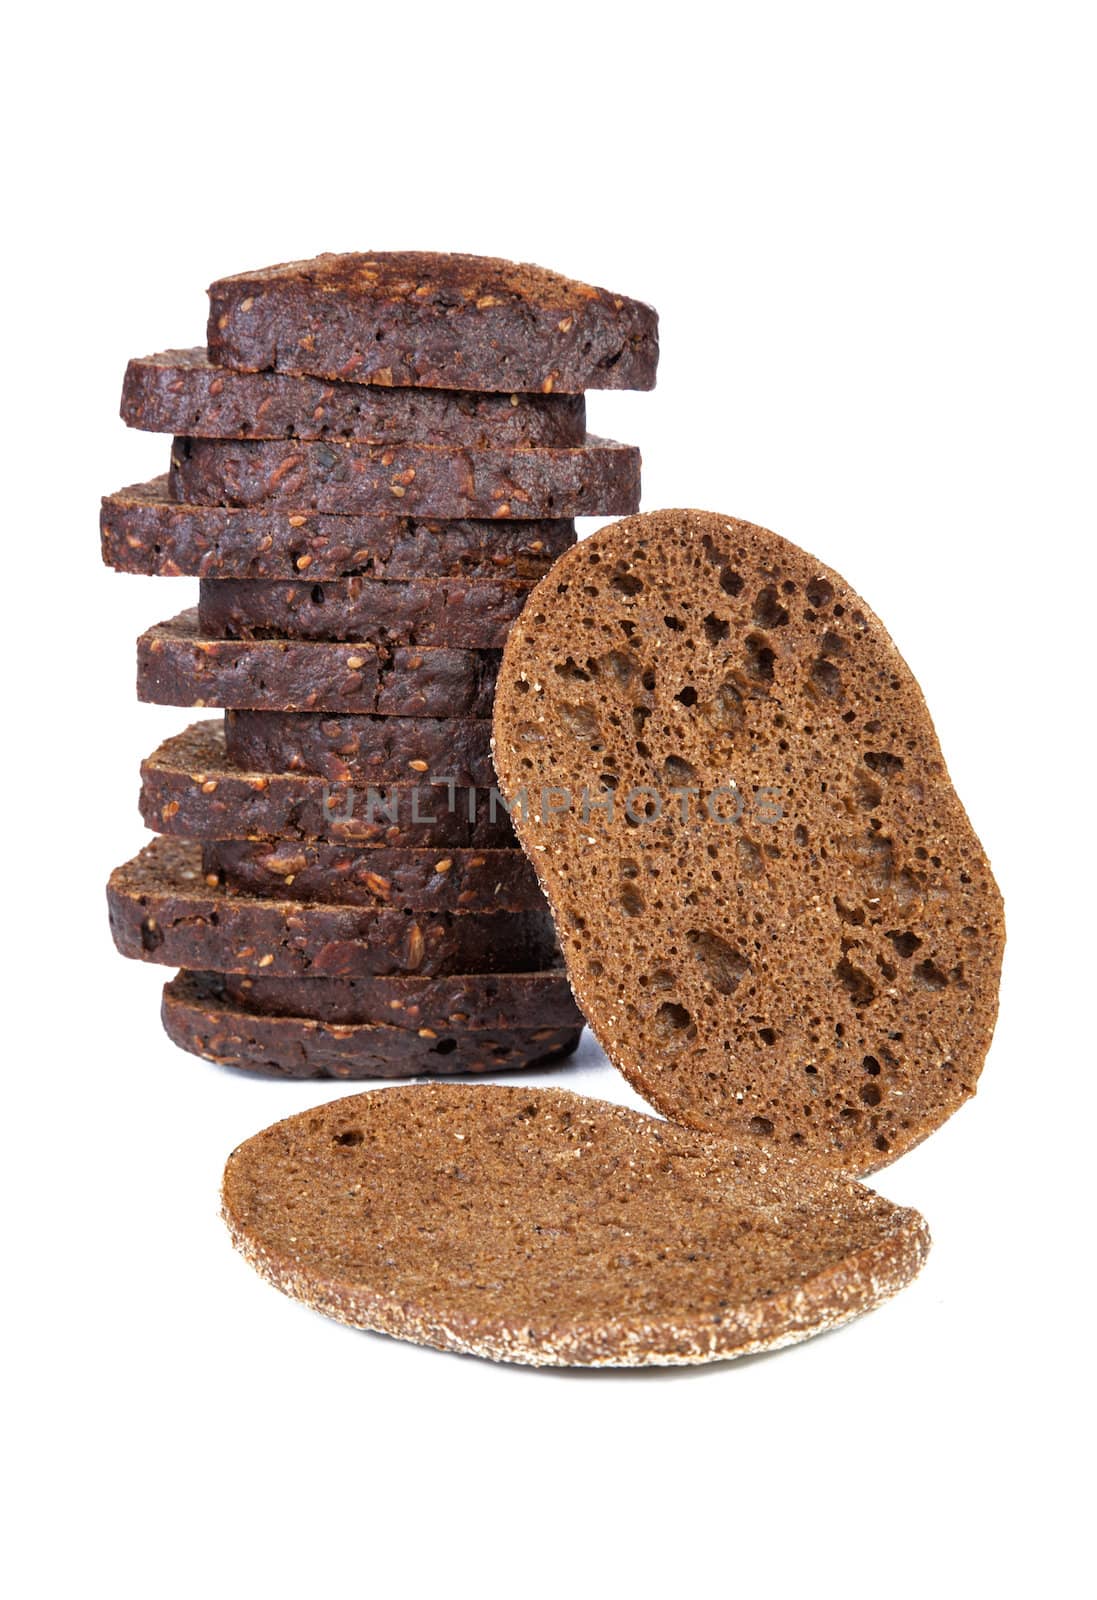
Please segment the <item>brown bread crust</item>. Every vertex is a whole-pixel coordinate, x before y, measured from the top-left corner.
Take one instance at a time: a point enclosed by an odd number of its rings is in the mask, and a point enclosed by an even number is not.
[[[206,879],[216,879],[230,890],[302,901],[391,908],[411,912],[521,911],[544,905],[535,873],[522,852],[512,848],[483,851],[455,849],[443,855],[437,848],[384,848],[322,843],[311,844],[262,841],[218,841],[205,844],[201,858]]]
[[[346,515],[390,515],[395,504],[403,514],[447,518],[530,519],[621,514],[636,510],[640,502],[640,452],[634,447],[589,436],[582,446],[566,449],[508,449],[409,444],[374,446],[338,441],[228,441],[175,437],[172,448],[168,491],[175,501],[245,507],[274,505]]]
[[[142,763],[140,809],[144,824],[155,831],[191,839],[341,840],[360,845],[460,848],[512,846],[515,842],[509,817],[483,792],[426,783],[381,783],[358,788],[306,773],[250,770],[227,761],[222,722],[203,720],[167,740]]]
[[[198,974],[183,972],[164,987],[161,1015],[165,1030],[176,1045],[217,1064],[278,1077],[298,1079],[366,1079],[468,1074],[549,1067],[573,1053],[580,1039],[581,1027],[514,1027],[470,1031],[456,1028],[436,1037],[380,1023],[339,1024],[310,1017],[278,1016],[258,1013],[218,995],[216,984],[207,985]]]
[[[929,1233],[922,1217],[800,1157],[785,1158],[557,1089],[427,1083],[343,1098],[280,1122],[235,1149],[225,1168],[222,1212],[235,1244],[259,1273],[285,1293],[345,1323],[448,1350],[533,1365],[620,1366],[676,1365],[711,1361],[790,1344],[839,1325],[885,1301],[915,1277],[929,1250]]]
[[[417,442],[500,447],[566,447],[581,444],[585,435],[585,401],[581,395],[512,395],[345,384],[271,372],[240,372],[212,364],[205,348],[170,351],[129,361],[123,386],[120,416],[131,427],[155,432],[213,438],[298,439],[342,438],[368,443]]]
[[[556,556],[576,542],[573,520],[450,520],[391,516],[342,516],[270,505],[250,509],[178,504],[171,499],[166,475],[103,497],[100,520],[103,563],[121,571],[150,575],[322,580],[358,575],[381,579],[500,577],[531,581],[543,576]]]
[[[199,606],[199,627],[210,636],[242,639],[280,637],[401,645],[446,646],[468,649],[500,648],[532,585],[503,579],[379,581],[371,578],[353,578],[320,582],[218,579],[202,579]]]
[[[137,698],[159,704],[209,708],[376,713],[397,716],[453,716],[482,717],[490,715],[499,660],[498,652],[439,648],[400,647],[301,640],[225,640],[204,636],[194,609],[155,626],[138,639]]]
[[[495,708],[495,760],[504,794],[532,785],[532,803],[516,827],[553,905],[575,993],[603,1047],[640,1093],[666,1115],[691,1125],[806,1150],[848,1171],[874,1170],[920,1141],[972,1095],[992,1036],[1004,935],[1001,900],[984,853],[952,788],[920,689],[879,621],[839,575],[768,530],[704,512],[668,510],[603,528],[563,558],[535,593],[507,643]],[[578,799],[568,814],[552,816],[539,794],[543,785],[563,785]],[[604,801],[606,776],[616,791],[614,816],[582,810],[582,792]],[[634,796],[632,822],[622,801],[642,785],[656,793]]]
[[[654,387],[658,355],[658,321],[652,307],[537,267],[484,257],[422,252],[327,255],[223,278],[211,285],[207,337],[211,357],[223,365],[243,369],[306,373],[363,384],[539,393]]]
[[[230,763],[262,771],[313,772],[335,783],[350,783],[358,786],[388,782],[425,782],[432,778],[453,778],[460,786],[494,784],[494,771],[490,754],[491,719],[360,716],[333,717],[321,713],[227,712],[225,719],[225,750]]]
[[[107,891],[112,931],[117,949],[127,957],[190,969],[291,976],[384,976],[404,973],[425,976],[482,971],[531,971],[554,963],[557,947],[547,907],[518,912],[447,912],[409,915],[399,910],[273,900],[209,884],[203,872],[200,845],[159,837],[111,875]]]
[[[383,1023],[416,1031],[426,1029],[439,1036],[456,1028],[467,1031],[488,1029],[582,1027],[583,1022],[562,969],[525,973],[469,974],[427,979],[402,977],[353,979],[243,977],[235,974],[201,974],[203,983],[215,980],[226,999],[257,1013],[314,1018],[333,1023]]]

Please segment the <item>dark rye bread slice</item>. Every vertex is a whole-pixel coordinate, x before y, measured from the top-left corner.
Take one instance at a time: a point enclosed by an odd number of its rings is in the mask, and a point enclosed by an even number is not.
[[[170,351],[129,361],[123,386],[120,416],[131,427],[156,432],[213,438],[308,439],[343,438],[369,443],[418,442],[482,446],[564,447],[582,444],[585,434],[585,401],[581,395],[512,395],[345,384],[271,372],[242,372],[213,365],[205,348]]]
[[[112,874],[108,884],[108,902],[114,943],[124,956],[183,968],[281,976],[374,976],[534,970],[555,964],[557,948],[548,911],[543,905],[524,911],[409,913],[399,910],[277,900],[211,886],[203,872],[200,845],[160,837]]]
[[[678,1122],[807,1151],[850,1172],[873,1170],[919,1142],[973,1094],[994,1025],[1004,933],[1001,902],[988,863],[952,786],[920,690],[879,620],[838,575],[775,533],[704,512],[667,510],[604,528],[563,558],[536,591],[508,642],[496,703],[495,757],[502,790],[512,801],[525,785],[531,800],[517,828],[552,903],[576,996],[606,1052],[642,1095]],[[583,813],[583,790],[604,808]]]
[[[342,516],[275,506],[237,508],[178,504],[171,499],[166,475],[103,497],[100,522],[103,563],[121,571],[148,575],[322,580],[357,575],[394,580],[434,577],[538,579],[556,556],[575,542],[574,522],[568,519],[508,521],[426,519],[395,516]]]
[[[637,510],[640,500],[640,452],[634,447],[589,436],[581,446],[563,449],[505,449],[416,444],[367,445],[340,441],[228,441],[175,437],[172,448],[168,493],[177,501],[244,507],[279,504],[298,509],[349,515],[390,515],[395,505],[403,514],[447,518],[531,519],[622,514]]]
[[[490,719],[369,716],[330,717],[321,713],[236,711],[225,713],[225,747],[230,763],[263,771],[311,772],[335,782],[360,786],[385,782],[428,782],[451,777],[461,786],[494,784]]]
[[[242,641],[205,637],[193,609],[155,626],[139,638],[137,645],[137,691],[139,700],[161,704],[212,708],[379,713],[384,715],[436,717],[445,716],[483,717],[490,715],[499,660],[498,652],[426,647],[385,647],[375,644],[273,639]]]
[[[514,1028],[582,1027],[583,1022],[562,969],[525,973],[468,974],[429,979],[415,978],[275,978],[229,974],[200,974],[203,984],[216,983],[225,999],[258,1013],[317,1018],[334,1024],[382,1022],[439,1037],[456,1028],[471,1031]]]
[[[249,770],[227,761],[222,723],[206,719],[167,740],[141,764],[140,811],[147,826],[157,832],[194,839],[344,840],[360,845],[459,848],[514,846],[515,840],[508,815],[488,792],[448,784],[384,783],[358,788],[304,773]]]
[[[176,1045],[217,1064],[280,1077],[300,1079],[328,1078],[341,1079],[396,1078],[490,1072],[550,1067],[572,1053],[578,1044],[583,1022],[567,1026],[514,1026],[475,1030],[452,1028],[437,1036],[431,1029],[415,1031],[378,1022],[341,1024],[308,1016],[288,1016],[257,1013],[218,992],[218,984],[203,982],[204,975],[183,972],[164,987],[161,1015],[165,1030]]]
[[[202,579],[199,606],[199,627],[210,636],[240,638],[286,637],[349,642],[472,648],[501,648],[530,591],[531,583],[502,579],[421,579],[396,581],[357,577],[337,580],[294,582],[271,580]]]
[[[494,785],[494,772],[490,753],[491,723],[490,718],[408,718],[361,715],[332,716],[323,713],[230,711],[225,714],[226,754],[233,763],[266,771],[311,772],[337,782],[364,785],[381,781],[427,782],[452,776],[459,785]]]
[[[923,1218],[800,1156],[786,1158],[558,1089],[428,1084],[376,1090],[305,1111],[255,1135],[230,1155],[223,1180],[223,1214],[234,1242],[257,1271],[283,1292],[342,1322],[443,1349],[532,1365],[639,1366],[697,1364],[790,1344],[845,1323],[895,1294],[918,1273],[931,1243]]]
[[[470,255],[415,252],[329,254],[223,278],[211,285],[207,340],[212,360],[244,371],[272,369],[377,385],[545,393],[654,387],[658,355],[658,321],[652,307],[535,266]]]
[[[522,852],[511,848],[492,850],[452,850],[442,855],[437,848],[382,848],[344,844],[236,840],[209,842],[203,847],[202,862],[207,881],[253,894],[296,900],[389,908],[409,912],[525,910],[544,904],[534,871]]]

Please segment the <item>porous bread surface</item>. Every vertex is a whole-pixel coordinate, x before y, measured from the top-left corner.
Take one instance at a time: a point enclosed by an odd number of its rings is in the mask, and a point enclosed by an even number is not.
[[[270,771],[235,764],[227,758],[222,721],[204,720],[163,742],[141,765],[140,811],[145,824],[154,831],[194,839],[342,840],[361,846],[507,847],[516,843],[508,814],[481,790],[429,783],[429,774],[420,782],[373,781],[361,786],[302,771]]]
[[[180,504],[171,499],[166,474],[103,497],[100,516],[101,550],[104,563],[121,571],[168,576],[325,579],[361,575],[383,580],[500,576],[528,580],[542,575],[556,555],[575,542],[574,522],[568,519],[512,520],[439,519],[391,515],[346,515],[300,510],[275,504],[248,508]]]
[[[200,581],[198,627],[210,636],[245,639],[278,637],[401,645],[447,646],[465,649],[501,648],[530,591],[531,583],[502,579],[419,579],[394,581],[360,577],[322,581],[294,582],[216,577]]]
[[[440,718],[293,712],[231,711],[225,713],[225,750],[229,761],[251,770],[318,774],[334,782],[362,785],[423,780],[424,776],[452,777],[460,785],[491,785],[495,781],[490,751],[491,718]]]
[[[522,851],[509,848],[491,850],[454,849],[443,853],[437,848],[390,848],[352,844],[222,840],[205,844],[202,857],[204,875],[233,890],[285,899],[367,906],[384,906],[407,911],[520,911],[543,905],[543,898],[533,869]]]
[[[126,957],[189,969],[281,976],[432,976],[505,970],[530,971],[557,964],[558,947],[547,908],[541,903],[522,911],[407,911],[384,905],[365,907],[338,902],[300,902],[228,889],[204,875],[200,844],[160,837],[111,874],[107,888],[110,925],[117,949]]]
[[[461,716],[473,718],[490,716],[499,657],[499,651],[277,638],[241,640],[212,637],[202,631],[196,610],[188,610],[151,628],[137,640],[137,691],[139,700],[160,704],[232,709],[356,712],[398,716]]]
[[[555,447],[580,445],[585,435],[585,402],[581,395],[512,395],[340,383],[270,372],[240,372],[212,364],[205,348],[169,351],[129,361],[123,385],[121,416],[129,426],[155,432],[213,438],[309,439],[342,438],[377,444],[388,442],[442,442],[468,445]]]
[[[838,574],[770,531],[699,511],[663,511],[605,527],[564,556],[535,591],[507,642],[495,703],[495,763],[504,795],[530,797],[513,820],[551,902],[575,995],[609,1057],[648,1101],[679,1122],[811,1153],[844,1171],[865,1172],[885,1164],[931,1132],[972,1095],[993,1032],[1004,934],[1001,900],[985,856],[953,788],[920,689],[880,622]]]
[[[426,252],[333,253],[223,278],[211,285],[207,340],[212,359],[245,370],[275,369],[381,385],[551,393],[600,388],[653,388],[658,358],[658,320],[651,306],[536,266],[471,255]]]
[[[341,1024],[308,1015],[291,1016],[262,1013],[224,997],[214,975],[182,972],[164,987],[161,1014],[166,1033],[182,1048],[219,1064],[277,1077],[351,1079],[416,1077],[426,1075],[480,1074],[505,1070],[542,1069],[560,1062],[577,1047],[583,1023],[568,1019],[564,1024],[527,1027],[520,1024],[475,1030],[453,1027],[440,1034],[426,1027],[417,1031],[377,1022]]]
[[[415,444],[369,445],[344,441],[230,441],[176,436],[172,448],[168,491],[179,502],[246,507],[280,504],[301,510],[346,514],[388,514],[396,504],[404,514],[442,518],[534,519],[627,513],[638,509],[640,497],[640,453],[635,447],[590,436],[578,447],[555,449],[508,449]]]
[[[223,1214],[235,1244],[258,1271],[283,1292],[342,1322],[444,1349],[533,1365],[639,1366],[701,1363],[799,1341],[871,1309],[914,1278],[929,1249],[924,1219],[799,1156],[783,1157],[557,1089],[433,1084],[375,1091],[303,1112],[254,1136],[230,1155],[223,1181]]]

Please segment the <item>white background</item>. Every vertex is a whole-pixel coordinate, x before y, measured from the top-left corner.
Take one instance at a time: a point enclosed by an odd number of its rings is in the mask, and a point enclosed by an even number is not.
[[[1093,57],[1085,7],[957,4],[697,7],[345,6],[88,6],[18,21],[4,112],[9,233],[4,262],[6,834],[6,1327],[11,1593],[25,1595],[593,1594],[1081,1593],[1091,1436],[1092,879],[1093,388]],[[1010,938],[999,1028],[977,1101],[875,1182],[928,1216],[937,1245],[922,1278],[894,1303],[846,1330],[774,1356],[681,1374],[551,1375],[437,1354],[331,1325],[266,1288],[233,1252],[218,1216],[218,1176],[229,1149],[263,1125],[339,1091],[238,1078],[173,1049],[157,1022],[161,971],[117,959],[109,941],[102,883],[144,840],[135,808],[138,760],[188,716],[134,703],[133,638],[192,600],[192,583],[121,577],[98,567],[98,495],[164,470],[168,442],[124,431],[116,407],[126,358],[203,339],[206,284],[217,275],[329,249],[459,249],[534,260],[656,304],[664,350],[655,394],[591,396],[592,426],[644,448],[644,508],[688,504],[762,521],[838,567],[883,617],[926,690],[952,773],[1005,891]],[[626,1102],[631,1094],[590,1045],[563,1082]]]

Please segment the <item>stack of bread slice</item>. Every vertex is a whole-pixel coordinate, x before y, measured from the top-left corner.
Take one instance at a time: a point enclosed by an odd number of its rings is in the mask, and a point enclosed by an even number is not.
[[[164,989],[164,1026],[178,1045],[219,1062],[294,1076],[389,1077],[531,1066],[574,1050],[583,1023],[563,972],[550,913],[492,784],[491,715],[501,647],[531,588],[575,539],[575,516],[628,514],[639,507],[639,451],[586,434],[585,389],[653,387],[658,353],[656,315],[647,305],[538,269],[480,257],[406,253],[324,257],[224,279],[212,286],[208,346],[130,362],[121,413],[131,426],[175,435],[168,475],[103,500],[103,559],[120,571],[200,578],[199,605],[148,631],[138,644],[138,696],[147,701],[219,711],[165,742],[142,766],[142,816],[160,836],[112,876],[108,891],[114,939],[123,954],[182,968]]]

